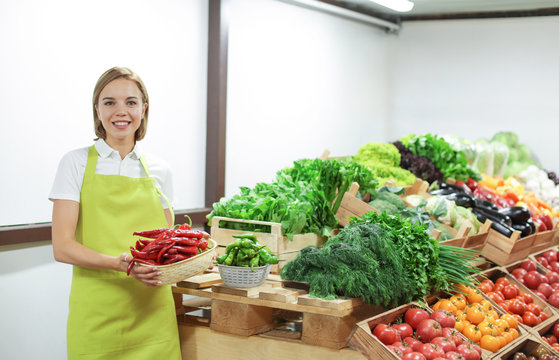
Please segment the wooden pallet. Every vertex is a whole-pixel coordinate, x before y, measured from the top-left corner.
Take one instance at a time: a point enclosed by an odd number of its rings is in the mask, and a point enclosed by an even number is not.
[[[282,282],[273,278],[268,280],[258,287],[245,289],[228,287],[223,284],[215,284],[205,288],[182,287],[180,282],[173,288],[178,316],[184,321],[193,324],[198,323],[203,326],[205,321],[212,330],[244,336],[248,336],[265,333],[269,336],[276,331],[278,337],[295,338],[304,343],[336,349],[340,349],[347,346],[350,335],[356,323],[363,319],[387,310],[381,307],[364,304],[361,299],[348,299],[326,300],[310,297],[307,291],[295,288],[284,287]],[[182,294],[192,295],[201,298],[209,299],[211,303],[211,318],[202,321],[189,319],[188,314],[180,313],[180,308],[191,309],[182,302]],[[288,332],[289,336],[275,330],[278,325],[278,312],[283,313],[295,314],[301,323],[301,331],[296,335]]]

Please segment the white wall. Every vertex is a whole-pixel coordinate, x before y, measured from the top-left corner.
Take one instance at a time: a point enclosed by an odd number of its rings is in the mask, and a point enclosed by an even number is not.
[[[0,225],[50,221],[52,205],[47,199],[59,159],[69,150],[90,145],[94,137],[91,104],[93,88],[99,76],[111,66],[127,66],[137,72],[146,84],[150,97],[150,120],[146,138],[141,143],[144,149],[168,161],[174,170],[175,208],[182,209],[203,207],[204,198],[208,1],[161,0],[156,2],[145,0],[99,0],[92,2],[21,0],[17,1],[0,1],[0,156],[2,163],[0,182]],[[50,243],[23,248],[15,246],[0,247],[0,305],[2,316],[0,323],[0,356],[3,360],[36,359],[66,359],[66,322],[72,266],[54,262]]]
[[[91,145],[94,137],[91,99],[95,82],[103,72],[113,66],[128,66],[143,78],[150,95],[150,114],[147,136],[141,143],[144,148],[169,162],[174,171],[176,209],[203,208],[204,200],[207,40],[207,1],[162,0],[156,3],[148,0],[103,0],[91,2],[23,0],[0,2],[0,143],[3,175],[0,179],[0,198],[5,206],[0,207],[0,226],[27,223],[51,221],[51,203],[47,199],[60,158],[70,150]]]
[[[559,43],[556,38],[559,33],[559,16],[530,18],[411,22],[406,22],[397,40],[393,42],[393,58],[391,140],[410,133],[434,132],[441,134],[454,133],[472,140],[482,137],[490,137],[498,131],[514,130],[519,136],[520,142],[528,145],[539,158],[543,166],[559,172],[559,159],[556,155],[556,137],[559,131]]]
[[[256,182],[272,180],[277,171],[299,159],[319,157],[326,148],[335,156],[355,154],[361,145],[370,141],[383,141],[386,136],[389,105],[388,62],[388,43],[396,39],[378,28],[274,0],[236,0],[231,12],[228,86],[226,196],[232,195],[242,186],[252,187]]]

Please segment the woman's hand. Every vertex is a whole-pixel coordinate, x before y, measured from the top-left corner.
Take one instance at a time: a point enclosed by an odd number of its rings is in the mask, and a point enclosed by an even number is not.
[[[161,284],[161,281],[157,277],[161,274],[156,267],[148,266],[142,266],[134,265],[129,275],[148,286],[157,286]],[[123,253],[119,258],[119,262],[121,271],[126,272],[130,261],[133,259],[128,253]]]

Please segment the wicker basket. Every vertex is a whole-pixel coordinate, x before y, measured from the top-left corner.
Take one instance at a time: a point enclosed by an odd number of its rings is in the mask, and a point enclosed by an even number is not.
[[[253,268],[247,267],[230,266],[219,264],[218,265],[219,272],[224,284],[231,287],[244,288],[249,288],[261,285],[266,279],[270,273],[271,265],[267,265]]]
[[[212,239],[208,239],[208,247],[204,252],[182,261],[167,265],[158,265],[157,268],[162,274],[157,278],[162,281],[161,285],[167,285],[175,283],[199,274],[208,269],[211,263],[217,247],[217,243]],[[137,263],[137,265],[144,266],[151,266],[146,264]]]

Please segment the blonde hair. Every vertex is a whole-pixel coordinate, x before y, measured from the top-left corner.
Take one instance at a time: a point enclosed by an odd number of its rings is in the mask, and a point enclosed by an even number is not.
[[[95,140],[106,138],[106,132],[98,115],[96,110],[101,92],[107,84],[116,79],[122,78],[133,81],[136,83],[142,95],[142,100],[144,104],[149,104],[149,99],[146,87],[140,77],[130,69],[125,67],[113,67],[101,75],[95,86],[93,94],[93,105],[94,127],[95,133],[97,137]],[[149,105],[148,106],[141,121],[140,125],[135,134],[135,141],[142,140],[146,134],[148,121]]]

